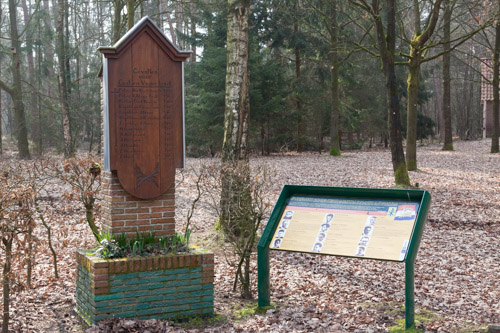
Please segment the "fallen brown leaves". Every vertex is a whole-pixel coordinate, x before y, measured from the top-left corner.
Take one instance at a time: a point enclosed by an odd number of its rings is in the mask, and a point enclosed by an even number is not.
[[[490,140],[455,143],[455,152],[443,152],[437,144],[418,148],[419,171],[410,172],[411,181],[432,194],[432,205],[415,268],[417,319],[424,319],[418,326],[427,332],[463,332],[478,331],[488,323],[500,322],[500,155],[488,154]],[[127,332],[123,325],[129,325],[131,330],[172,331],[315,332],[347,331],[372,332],[386,331],[404,316],[404,265],[397,263],[271,251],[271,300],[276,303],[278,310],[269,310],[266,314],[236,318],[234,311],[246,305],[232,290],[234,268],[228,266],[213,231],[215,219],[207,202],[201,201],[194,215],[194,241],[216,252],[215,312],[225,316],[228,320],[201,327],[183,328],[182,324],[150,327],[144,322],[111,321],[91,331]],[[93,237],[83,219],[84,213],[77,207],[56,198],[52,224],[57,238],[56,247],[59,257],[61,279],[53,279],[49,253],[42,240],[37,252],[32,290],[19,288],[12,294],[12,329],[25,332],[81,331],[71,310],[74,306],[74,250],[93,246]],[[341,158],[310,153],[256,157],[251,160],[253,165],[267,165],[278,173],[277,179],[268,189],[270,200],[275,202],[284,184],[390,188],[394,184],[389,150],[345,152]],[[186,213],[195,194],[192,178],[188,173],[176,190],[178,231],[182,230]],[[187,159],[188,167],[212,163],[212,159]],[[52,197],[58,198],[61,184],[54,184]],[[252,290],[256,293],[256,273]]]

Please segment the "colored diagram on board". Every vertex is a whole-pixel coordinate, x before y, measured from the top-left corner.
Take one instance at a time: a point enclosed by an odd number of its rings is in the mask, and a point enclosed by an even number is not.
[[[324,196],[292,195],[289,199],[270,244],[271,249],[336,255],[398,261],[404,261],[416,219],[416,213],[419,207],[419,202],[390,200],[343,198]]]

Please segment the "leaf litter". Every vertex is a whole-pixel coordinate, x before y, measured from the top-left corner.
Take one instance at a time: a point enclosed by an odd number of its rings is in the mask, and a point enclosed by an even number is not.
[[[436,143],[418,148],[418,171],[410,172],[412,183],[432,193],[432,203],[415,267],[415,303],[419,329],[428,332],[460,332],[483,331],[489,323],[500,322],[500,154],[488,154],[490,140],[454,142],[455,151],[444,153]],[[235,316],[236,310],[255,305],[255,301],[244,301],[232,289],[234,270],[224,258],[231,255],[222,247],[214,230],[215,219],[208,201],[202,200],[193,216],[194,226],[193,242],[214,251],[216,255],[215,290],[215,311],[222,320],[205,321],[202,325],[154,321],[115,319],[102,321],[87,331],[94,332],[335,332],[385,332],[404,318],[404,264],[329,256],[271,251],[271,299],[276,307],[261,315]],[[24,268],[17,266],[17,279],[11,297],[11,330],[22,332],[84,331],[73,311],[75,304],[75,249],[93,247],[94,239],[83,218],[84,214],[81,208],[61,199],[62,184],[54,184],[50,191],[52,218],[50,222],[57,240],[55,245],[59,258],[60,280],[53,279],[51,259],[42,228],[37,228],[39,243],[36,253],[32,290],[23,286]],[[331,186],[393,188],[393,174],[389,151],[382,148],[343,152],[342,158],[315,153],[291,153],[251,157],[251,165],[265,165],[276,172],[276,181],[268,186],[269,201],[275,203],[284,184]],[[189,173],[201,165],[217,163],[216,158],[188,159],[184,180],[176,187],[176,230],[183,230],[186,213],[195,194],[194,175]],[[254,260],[252,289],[256,298],[257,265]]]

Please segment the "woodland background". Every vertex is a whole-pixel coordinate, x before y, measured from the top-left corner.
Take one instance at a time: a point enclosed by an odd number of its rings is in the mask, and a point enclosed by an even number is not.
[[[186,65],[186,132],[188,153],[192,156],[216,155],[221,149],[224,129],[224,86],[226,71],[227,2],[218,0],[141,1],[137,0],[88,1],[46,0],[7,0],[0,4],[0,46],[1,128],[3,140],[15,139],[22,158],[50,151],[65,152],[69,155],[78,149],[97,152],[100,147],[100,84],[98,73],[101,67],[101,57],[96,48],[111,45],[125,33],[128,27],[144,15],[149,15],[180,49],[193,50],[193,55]],[[358,148],[362,145],[387,145],[387,116],[380,59],[376,57],[376,41],[370,17],[358,7],[362,1],[341,1],[336,4],[336,40],[332,39],[332,13],[328,11],[329,1],[317,0],[264,0],[251,3],[249,22],[250,58],[249,62],[250,88],[249,149],[262,155],[278,151],[327,150],[332,122],[338,128],[342,149]],[[451,48],[451,111],[453,134],[463,139],[482,137],[482,108],[480,104],[480,58],[492,58],[495,34],[494,20],[497,6],[496,1],[454,0],[445,3],[452,7],[450,43],[443,42],[443,12],[439,18],[435,31],[422,55],[429,60],[421,65],[418,93],[418,138],[442,139],[444,134],[442,53],[445,47]],[[406,104],[409,49],[418,12],[418,25],[424,29],[435,1],[398,1],[397,24],[397,77],[402,106]],[[338,68],[339,102],[339,120],[332,120],[332,84],[333,67]],[[406,109],[402,107],[403,135],[406,129]],[[332,60],[333,50],[337,57]]]
[[[406,135],[408,170],[414,184],[430,191],[434,199],[417,268],[418,328],[428,331],[483,331],[488,323],[499,321],[498,294],[498,244],[499,156],[488,152],[498,152],[498,130],[491,140],[469,140],[482,138],[482,109],[480,101],[480,59],[491,59],[498,69],[500,45],[499,1],[481,0],[371,0],[290,0],[109,1],[11,0],[0,2],[0,89],[1,217],[3,273],[3,331],[11,312],[12,328],[21,331],[81,330],[72,311],[73,297],[74,249],[96,244],[84,220],[82,202],[91,195],[98,221],[100,193],[96,181],[98,167],[82,152],[100,153],[101,127],[100,80],[101,57],[96,48],[113,44],[142,16],[149,15],[179,48],[194,51],[185,67],[187,152],[189,157],[187,169],[177,176],[177,230],[188,229],[184,222],[196,198],[200,172],[219,163],[244,162],[221,169],[220,183],[240,173],[245,181],[240,189],[223,186],[208,192],[220,197],[219,203],[231,205],[236,194],[256,193],[245,185],[258,178],[267,209],[276,199],[280,186],[287,183],[336,186],[388,188],[396,184],[410,186],[409,178],[398,182],[394,151],[385,148],[399,144],[402,153],[401,135],[394,141],[392,128]],[[194,240],[216,252],[216,322],[204,322],[201,330],[260,331],[291,329],[302,331],[334,329],[373,332],[397,327],[401,314],[403,276],[397,265],[307,254],[276,254],[272,256],[273,274],[273,297],[278,307],[262,316],[253,316],[251,296],[256,284],[252,279],[240,299],[232,287],[236,269],[227,258],[236,257],[214,231],[216,215],[227,238],[233,230],[223,223],[234,216],[215,213],[203,197],[193,219]],[[244,61],[248,53],[250,80],[232,84],[229,73]],[[396,64],[396,91],[386,94],[387,70],[387,63]],[[263,183],[257,172],[262,165],[275,172],[275,180]],[[246,256],[246,272],[256,271],[252,245]],[[229,97],[233,93],[250,104],[230,108]],[[80,193],[72,181],[87,179],[94,185]],[[408,146],[416,149],[415,138],[419,140],[419,169],[414,155],[408,160]],[[49,158],[61,154],[78,157],[64,162]],[[246,48],[236,61],[228,61],[239,47]],[[242,35],[236,48],[228,36],[238,33]],[[260,214],[253,234],[257,234],[266,214]],[[249,217],[245,216],[234,226],[243,230]],[[402,124],[387,118],[401,111]],[[119,325],[133,329],[138,322],[126,321]],[[51,269],[58,255],[60,275]],[[35,156],[48,158],[17,162],[15,158],[28,159]],[[244,133],[227,130],[237,123]],[[315,153],[327,151],[342,158]],[[185,329],[174,325],[165,329]],[[228,120],[233,112],[238,119]]]

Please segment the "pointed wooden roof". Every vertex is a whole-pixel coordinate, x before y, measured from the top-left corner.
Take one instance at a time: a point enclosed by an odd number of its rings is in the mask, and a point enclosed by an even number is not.
[[[151,19],[147,16],[145,16],[117,42],[112,47],[99,47],[98,49],[106,58],[115,58],[124,50],[141,34],[146,33],[157,42],[157,43],[173,61],[183,61],[191,55],[192,51],[182,51],[177,48]]]

